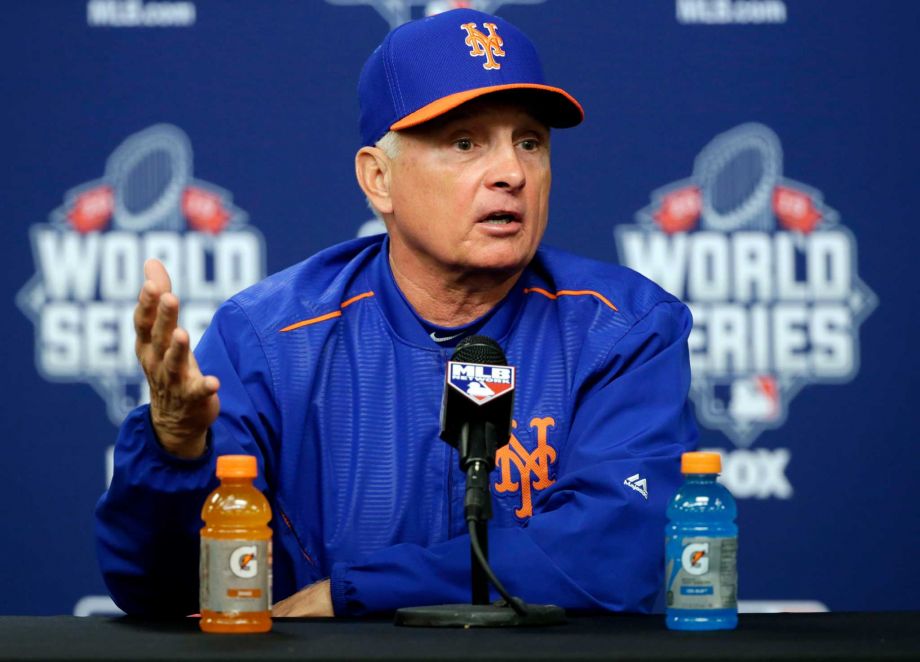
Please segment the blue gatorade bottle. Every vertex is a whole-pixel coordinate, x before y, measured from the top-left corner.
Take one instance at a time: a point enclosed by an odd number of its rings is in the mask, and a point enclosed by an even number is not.
[[[667,510],[669,522],[666,528],[666,625],[670,630],[703,630],[734,629],[737,624],[737,534],[735,501],[727,489],[716,481],[721,469],[721,459],[718,453],[687,452],[682,455],[681,468],[685,481],[671,501]]]

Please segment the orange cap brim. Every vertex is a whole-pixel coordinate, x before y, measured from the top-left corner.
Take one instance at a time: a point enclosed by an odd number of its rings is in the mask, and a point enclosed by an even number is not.
[[[510,84],[482,87],[455,93],[439,99],[402,118],[390,126],[391,130],[401,130],[416,126],[438,117],[452,110],[469,101],[492,93],[510,90],[535,90],[555,94],[569,103],[562,106],[567,107],[572,111],[568,117],[564,117],[567,113],[561,110],[551,118],[550,126],[564,128],[578,125],[584,118],[584,112],[582,106],[569,94],[560,88],[540,84],[526,83],[514,83]]]

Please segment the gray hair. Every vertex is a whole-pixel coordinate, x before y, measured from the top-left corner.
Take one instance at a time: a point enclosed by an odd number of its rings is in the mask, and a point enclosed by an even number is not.
[[[378,140],[375,146],[383,151],[386,156],[391,159],[395,159],[398,155],[400,150],[400,135],[395,131],[390,130],[382,137]]]
[[[391,130],[381,137],[374,146],[382,151],[391,160],[396,158],[400,151],[400,137],[397,132]],[[382,223],[383,219],[380,213],[373,204],[370,199],[366,197],[365,199],[368,207],[373,213],[375,218]]]

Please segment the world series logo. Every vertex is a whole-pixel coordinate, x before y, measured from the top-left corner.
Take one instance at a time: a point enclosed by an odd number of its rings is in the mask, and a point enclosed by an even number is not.
[[[219,304],[235,293],[264,278],[265,251],[263,235],[248,224],[247,214],[233,204],[230,192],[192,176],[193,153],[189,139],[180,128],[161,123],[128,137],[109,157],[102,177],[67,190],[62,204],[50,213],[49,222],[32,225],[30,235],[36,272],[17,295],[17,304],[35,326],[35,359],[37,371],[50,382],[90,384],[106,402],[109,419],[117,426],[132,408],[149,400],[146,382],[134,353],[133,312],[143,280],[143,261],[151,257],[161,260],[172,277],[173,290],[182,302],[180,323],[187,329],[194,347]]]
[[[738,447],[748,448],[763,431],[783,426],[793,399],[802,388],[814,383],[839,384],[852,380],[859,370],[859,327],[877,305],[877,297],[858,275],[856,240],[818,190],[783,176],[782,148],[778,136],[765,125],[750,122],[715,137],[698,155],[691,176],[653,191],[650,204],[636,214],[636,224],[617,226],[615,233],[620,262],[644,274],[689,305],[695,322],[689,341],[692,372],[691,394],[700,423],[725,433]]]

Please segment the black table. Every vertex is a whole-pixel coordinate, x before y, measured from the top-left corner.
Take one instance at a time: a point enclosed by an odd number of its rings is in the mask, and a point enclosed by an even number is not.
[[[564,625],[540,629],[492,630],[440,630],[394,627],[389,620],[335,620],[276,619],[272,633],[261,635],[207,635],[198,631],[196,619],[157,621],[95,617],[0,617],[0,660],[17,659],[68,660],[249,660],[442,659],[446,660],[671,659],[798,659],[920,659],[920,612],[878,613],[766,614],[741,615],[737,631],[687,633],[666,631],[661,616],[624,615],[574,616]]]

